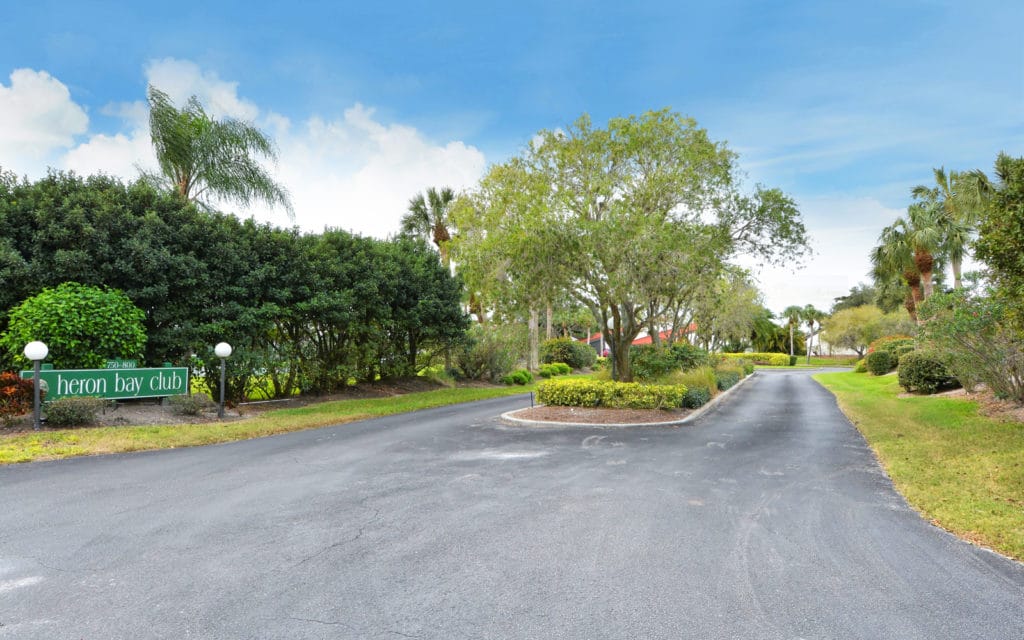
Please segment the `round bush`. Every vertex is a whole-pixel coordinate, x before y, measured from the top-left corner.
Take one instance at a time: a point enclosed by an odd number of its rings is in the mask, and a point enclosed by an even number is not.
[[[705,387],[693,387],[688,389],[683,397],[682,406],[685,408],[696,409],[708,403],[711,399],[711,391]]]
[[[581,369],[593,366],[597,358],[597,352],[587,344],[582,343],[570,338],[557,338],[543,341],[540,348],[541,362],[548,364],[558,362],[567,363],[572,369]]]
[[[85,426],[95,424],[99,413],[104,405],[104,400],[96,397],[65,397],[53,401],[46,404],[46,421],[49,426]]]
[[[914,351],[901,356],[898,368],[898,375],[899,383],[906,391],[918,391],[931,394],[942,388],[949,388],[957,386],[957,381],[936,354],[923,351]]]
[[[0,346],[12,361],[25,366],[32,364],[22,354],[22,350],[28,342],[39,339],[49,346],[49,360],[57,369],[74,368],[100,368],[110,358],[136,358],[142,354],[146,341],[146,334],[143,326],[144,312],[133,304],[123,292],[113,289],[88,286],[73,282],[67,282],[53,289],[45,289],[37,295],[27,299],[10,311],[8,330],[0,339]]]
[[[891,354],[887,351],[882,350],[869,353],[865,360],[865,363],[868,371],[875,375],[885,375],[895,368],[895,360]]]

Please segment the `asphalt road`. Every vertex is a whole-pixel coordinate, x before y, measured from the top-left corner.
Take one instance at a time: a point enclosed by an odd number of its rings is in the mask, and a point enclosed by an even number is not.
[[[1024,566],[957,540],[924,521],[904,503],[832,398],[803,372],[763,371],[701,419],[680,429],[544,430],[502,427],[495,416],[525,403],[521,396],[264,439],[202,448],[89,458],[0,468],[0,638],[80,639],[389,638],[491,639],[862,638],[1024,639]]]

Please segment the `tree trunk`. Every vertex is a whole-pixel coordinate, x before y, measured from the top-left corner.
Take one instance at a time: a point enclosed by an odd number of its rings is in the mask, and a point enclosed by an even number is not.
[[[789,331],[790,353],[791,358],[794,354],[794,327],[791,322],[789,325]]]
[[[950,261],[952,262],[952,269],[954,277],[954,288],[958,290],[962,288],[962,280],[961,275],[962,261],[958,259]]]
[[[926,300],[932,295],[932,278],[934,266],[934,257],[927,251],[919,250],[915,252],[914,261],[920,276],[920,282],[923,292],[923,299]]]
[[[553,332],[553,311],[552,306],[549,301],[546,306],[546,331],[545,333],[546,339],[551,339],[554,337]]]
[[[533,371],[539,370],[539,312],[535,307],[531,307],[529,311],[528,355],[527,368]]]

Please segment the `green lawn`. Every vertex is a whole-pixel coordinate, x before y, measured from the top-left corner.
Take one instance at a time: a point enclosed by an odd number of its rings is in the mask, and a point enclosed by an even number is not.
[[[459,403],[517,394],[532,391],[535,385],[528,386],[448,388],[382,398],[334,401],[314,404],[299,408],[274,410],[247,419],[199,424],[79,428],[0,435],[0,464],[56,459],[77,456],[184,447],[220,443],[308,429]]]
[[[863,434],[899,490],[926,518],[966,539],[996,550],[1019,560],[1024,560],[1024,424],[998,421],[978,415],[976,403],[970,400],[926,396],[899,398],[901,391],[895,376],[875,376],[845,372],[818,374],[813,377],[835,394],[842,409]]]

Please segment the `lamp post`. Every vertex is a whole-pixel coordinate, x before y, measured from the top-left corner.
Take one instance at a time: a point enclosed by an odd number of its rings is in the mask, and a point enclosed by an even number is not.
[[[226,372],[226,359],[232,354],[232,348],[227,342],[221,342],[216,345],[214,351],[216,356],[220,358],[221,364],[220,399],[218,413],[218,419],[224,419]]]
[[[26,345],[23,352],[26,357],[34,362],[34,402],[33,425],[34,429],[38,431],[41,427],[40,406],[40,371],[41,361],[47,357],[48,353],[48,348],[46,344],[40,341],[33,341]]]

